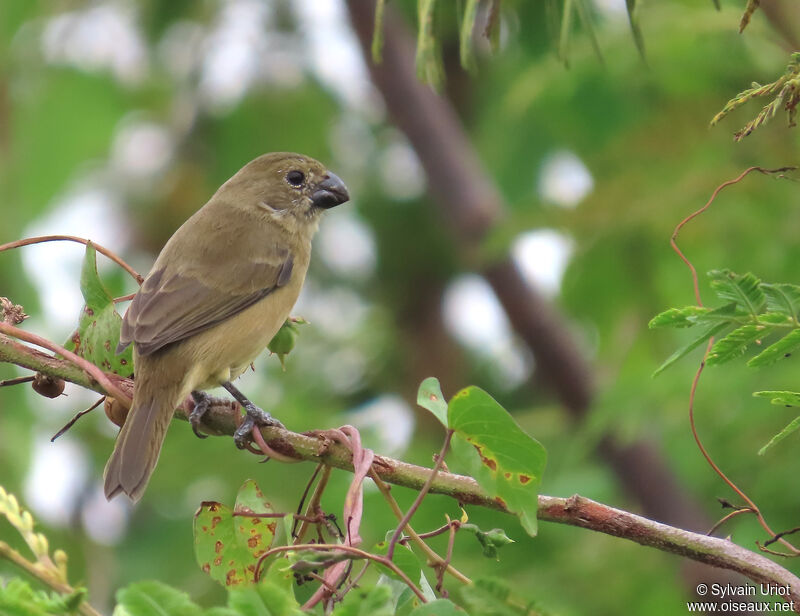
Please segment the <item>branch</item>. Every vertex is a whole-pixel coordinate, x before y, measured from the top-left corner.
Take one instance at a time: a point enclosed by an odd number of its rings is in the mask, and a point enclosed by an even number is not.
[[[790,598],[800,607],[800,578],[765,557],[726,540],[679,529],[577,496],[564,498],[540,495],[538,517],[542,520],[577,526],[625,539],[717,567],[741,573],[757,583],[771,583],[790,587]],[[353,470],[351,452],[345,447],[313,433],[301,434],[275,427],[267,427],[260,430],[268,445],[281,454],[292,459],[310,461],[349,471]],[[7,338],[0,337],[0,362],[12,363],[50,376],[64,379],[85,388],[104,393],[100,385],[89,378],[84,371],[67,362]],[[473,478],[439,470],[430,486],[430,492],[450,496],[462,504],[479,506],[510,513],[502,504],[484,492]],[[376,455],[373,470],[384,482],[419,490],[429,481],[433,470]],[[233,435],[241,419],[241,409],[237,403],[212,397],[212,403],[203,420],[205,431],[217,435]],[[105,375],[124,391],[132,391],[133,381],[112,374]],[[187,400],[176,412],[177,417],[186,420],[193,404]]]

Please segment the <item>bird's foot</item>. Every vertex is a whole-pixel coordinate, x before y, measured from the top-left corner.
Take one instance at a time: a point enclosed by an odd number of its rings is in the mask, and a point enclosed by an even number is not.
[[[250,401],[234,386],[229,382],[225,382],[221,384],[240,404],[246,410],[246,416],[234,434],[234,441],[237,447],[241,449],[247,448],[252,438],[253,430],[259,427],[271,426],[284,427],[279,421],[255,405]]]
[[[199,430],[202,423],[202,419],[204,415],[210,407],[211,397],[203,391],[192,391],[191,395],[195,403],[195,405],[189,416],[189,420],[191,424],[193,431],[198,438],[207,438],[207,434],[202,434]]]
[[[246,412],[246,416],[234,434],[234,441],[237,447],[244,450],[252,439],[252,434],[253,430],[263,427],[269,426],[284,427],[282,423],[263,410],[249,402],[242,404]]]

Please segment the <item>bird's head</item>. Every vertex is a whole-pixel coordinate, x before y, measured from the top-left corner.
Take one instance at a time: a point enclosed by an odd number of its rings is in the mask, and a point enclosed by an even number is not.
[[[262,155],[246,165],[219,190],[229,195],[235,195],[239,207],[256,207],[270,218],[285,226],[315,227],[321,212],[348,201],[349,193],[342,180],[316,160],[300,154],[280,152]]]

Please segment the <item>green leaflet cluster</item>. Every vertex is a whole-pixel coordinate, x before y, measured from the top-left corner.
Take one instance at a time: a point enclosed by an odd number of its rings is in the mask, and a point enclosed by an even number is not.
[[[746,364],[751,367],[768,366],[790,356],[800,348],[800,286],[786,283],[774,284],[763,282],[751,273],[737,274],[729,270],[713,270],[708,273],[711,289],[724,304],[716,308],[693,306],[669,309],[655,316],[648,325],[651,329],[663,327],[688,328],[697,326],[701,333],[675,352],[654,372],[654,377],[714,336],[715,341],[706,358],[706,365],[719,365],[756,351]],[[785,391],[760,391],[753,395],[770,399],[773,404],[784,406],[800,406],[800,393]],[[800,426],[799,416],[760,450],[761,454]]]

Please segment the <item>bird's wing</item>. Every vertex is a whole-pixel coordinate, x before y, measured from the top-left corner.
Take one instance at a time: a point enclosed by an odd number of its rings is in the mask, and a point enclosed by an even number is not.
[[[134,341],[139,355],[149,355],[171,343],[188,337],[211,327],[249,307],[276,289],[288,283],[293,268],[293,257],[287,249],[273,251],[267,258],[237,264],[224,273],[230,278],[226,279],[214,275],[213,286],[206,272],[193,271],[175,272],[168,266],[151,271],[124,316],[118,353]]]

